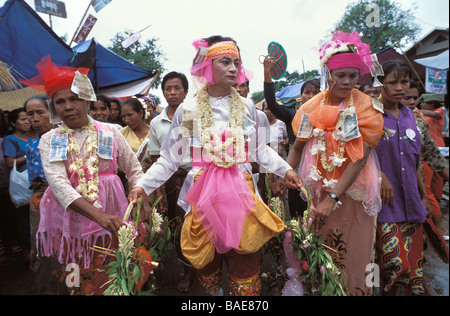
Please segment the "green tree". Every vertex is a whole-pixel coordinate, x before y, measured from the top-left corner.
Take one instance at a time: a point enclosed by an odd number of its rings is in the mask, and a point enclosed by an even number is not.
[[[164,72],[163,64],[166,59],[162,50],[157,44],[158,40],[157,38],[153,38],[143,43],[139,40],[134,43],[127,48],[123,48],[122,42],[132,35],[131,31],[127,30],[122,33],[117,33],[112,40],[111,38],[112,46],[108,48],[118,55],[147,71],[154,72],[160,70],[160,74]],[[154,88],[158,88],[161,81],[161,76],[158,76],[153,86]]]
[[[332,32],[339,30],[346,32],[351,32],[356,30],[359,34],[363,42],[370,44],[372,54],[391,46],[398,47],[410,46],[415,40],[420,31],[420,27],[415,21],[414,15],[413,11],[418,7],[413,3],[411,7],[405,10],[400,8],[398,2],[390,0],[359,0],[358,2],[347,5],[346,12],[341,20],[336,23]]]

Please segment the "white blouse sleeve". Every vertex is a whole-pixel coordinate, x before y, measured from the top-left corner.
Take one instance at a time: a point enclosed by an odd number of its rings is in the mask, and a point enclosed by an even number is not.
[[[156,162],[149,168],[142,178],[138,181],[137,186],[141,186],[147,195],[148,195],[165,183],[177,170],[182,159],[189,145],[189,137],[183,137],[180,131],[182,119],[182,112],[183,105],[180,105],[174,115],[169,132],[162,145],[160,152],[160,156]]]

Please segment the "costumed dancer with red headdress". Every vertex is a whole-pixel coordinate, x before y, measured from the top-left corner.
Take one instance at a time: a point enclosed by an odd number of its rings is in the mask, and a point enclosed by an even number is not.
[[[128,203],[122,184],[116,173],[118,168],[126,174],[129,181],[134,185],[143,174],[140,164],[121,133],[117,130],[94,120],[88,115],[89,101],[96,99],[87,75],[89,69],[56,66],[47,55],[36,65],[40,74],[22,83],[47,93],[52,101],[50,107],[53,123],[62,123],[42,136],[39,147],[43,167],[49,186],[43,196],[40,204],[41,218],[36,238],[39,258],[55,256],[61,265],[77,264],[80,269],[80,285],[68,289],[70,294],[102,294],[106,287],[100,287],[110,280],[104,265],[108,259],[93,250],[94,245],[106,248],[116,248],[118,230],[123,224],[123,219]]]
[[[298,188],[302,185],[300,178],[278,154],[267,146],[263,140],[258,141],[256,132],[261,124],[256,108],[252,102],[247,99],[241,98],[233,86],[245,82],[248,78],[242,67],[239,50],[234,40],[219,35],[193,42],[198,53],[194,60],[191,72],[197,84],[202,85],[195,99],[182,103],[175,113],[169,133],[161,149],[161,156],[138,183],[137,187],[130,193],[130,199],[135,203],[138,197],[152,192],[162,184],[177,170],[183,154],[179,149],[190,148],[193,162],[192,169],[187,176],[182,188],[178,202],[186,211],[181,237],[182,252],[196,270],[198,278],[206,291],[210,294],[220,294],[223,261],[227,264],[228,278],[231,295],[259,295],[261,290],[260,271],[260,248],[269,240],[284,229],[284,223],[259,199],[251,174],[251,166],[248,162],[249,157]]]
[[[346,276],[348,289],[346,294],[357,295],[367,295],[370,291],[366,284],[366,267],[371,261],[371,256],[374,244],[376,217],[381,208],[380,189],[381,178],[376,154],[372,149],[376,147],[383,133],[382,105],[354,88],[360,75],[375,71],[370,52],[369,45],[362,43],[357,32],[348,34],[338,30],[330,40],[323,43],[319,49],[322,71],[321,92],[304,104],[297,113],[292,123],[293,130],[297,138],[287,160],[293,169],[299,165],[299,173],[303,180],[308,182],[315,207],[314,224],[317,233],[323,235],[324,243],[335,250],[329,252],[337,266],[342,269]]]

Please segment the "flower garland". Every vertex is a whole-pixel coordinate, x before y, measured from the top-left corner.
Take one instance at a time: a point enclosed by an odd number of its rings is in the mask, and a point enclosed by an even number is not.
[[[326,155],[326,151],[325,132],[321,129],[315,128],[313,131],[313,135],[318,138],[318,143],[312,146],[310,150],[311,154],[317,156],[316,165],[317,166],[313,166],[308,176],[315,181],[323,180],[324,187],[330,188],[334,188],[338,181],[339,180],[334,179],[335,169],[337,167],[341,167],[343,163],[348,159],[343,157],[345,152],[345,146],[346,142],[341,139],[340,136],[342,132],[340,128],[333,133],[333,137],[339,142],[339,145],[337,153],[335,152],[328,157]],[[321,173],[317,167],[319,159],[324,169],[329,172],[333,172],[333,176],[331,180],[322,177]],[[353,92],[351,93],[345,112],[348,109],[354,109],[353,102]],[[328,91],[326,91],[320,105],[324,105],[328,96]],[[331,160],[331,164],[327,161]]]
[[[230,130],[232,136],[228,138],[223,142],[217,134],[215,130],[212,108],[207,90],[208,85],[205,85],[200,91],[197,98],[197,118],[200,124],[198,124],[200,139],[202,145],[209,159],[217,166],[227,168],[240,163],[245,162],[246,158],[245,145],[245,141],[242,126],[245,109],[244,105],[239,95],[235,89],[232,89],[229,97],[230,109]],[[234,145],[234,155],[231,156],[227,153],[227,149],[230,145]]]
[[[92,203],[96,208],[101,208],[101,205],[98,200],[99,187],[98,166],[99,162],[98,149],[98,143],[97,134],[95,130],[95,126],[91,117],[88,116],[89,123],[88,126],[88,134],[86,146],[89,156],[84,167],[83,159],[79,157],[81,151],[80,147],[73,134],[75,131],[63,123],[60,127],[58,127],[57,133],[62,134],[68,134],[69,143],[67,147],[67,151],[71,156],[72,162],[69,167],[69,172],[77,172],[78,176],[79,184],[76,188],[76,191],[82,195],[87,200]]]
[[[351,52],[355,51],[355,49],[353,45],[349,43],[335,42],[337,43],[331,43],[329,47],[327,48],[326,48],[325,52],[321,58],[320,61],[320,67],[325,67],[329,59],[334,55],[338,53]]]

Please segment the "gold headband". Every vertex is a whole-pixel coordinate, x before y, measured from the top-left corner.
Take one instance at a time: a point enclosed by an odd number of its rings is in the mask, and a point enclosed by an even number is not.
[[[223,57],[229,57],[240,58],[239,52],[237,47],[235,43],[231,41],[226,41],[224,42],[220,42],[216,43],[209,47],[207,55],[206,60],[210,60],[217,59]]]

